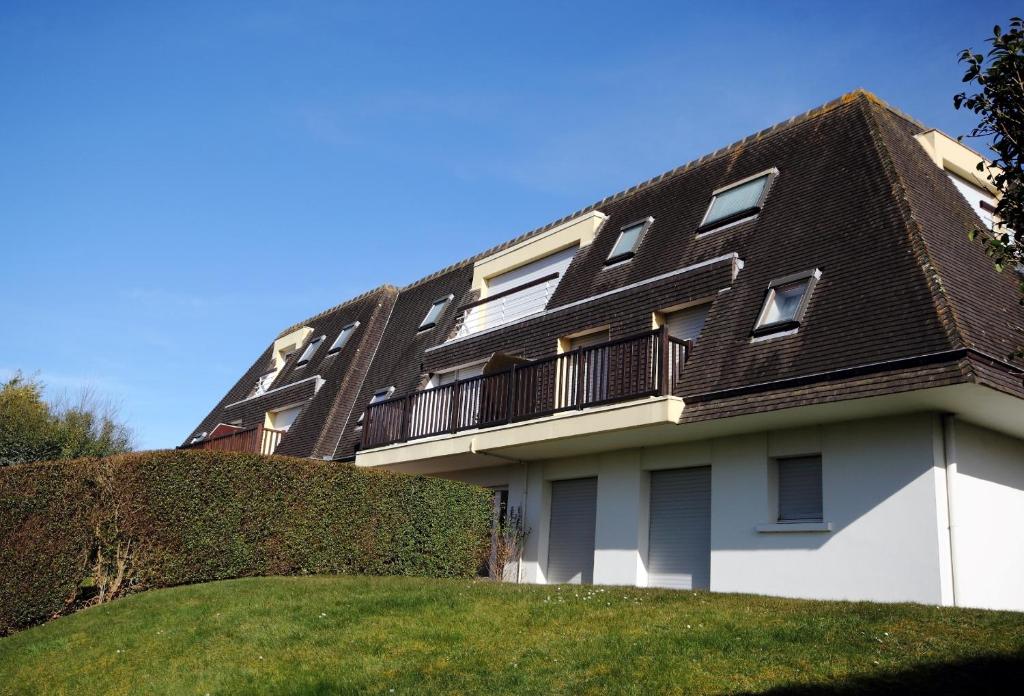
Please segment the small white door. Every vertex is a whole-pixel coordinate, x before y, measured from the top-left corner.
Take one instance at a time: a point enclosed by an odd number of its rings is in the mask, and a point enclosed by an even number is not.
[[[649,521],[648,568],[649,585],[681,589],[710,589],[710,540],[711,466],[651,472]]]
[[[548,556],[546,578],[548,583],[592,583],[595,543],[597,478],[587,478],[552,482]]]

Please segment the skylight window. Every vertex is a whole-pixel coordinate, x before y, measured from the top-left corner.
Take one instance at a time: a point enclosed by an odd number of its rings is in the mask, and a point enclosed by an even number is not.
[[[772,282],[769,286],[764,303],[753,333],[758,336],[793,330],[798,328],[805,312],[812,291],[821,274],[820,270],[816,269],[811,272],[796,274]]]
[[[386,388],[377,390],[370,399],[368,406],[387,400],[394,392],[396,387],[391,386]],[[357,421],[357,426],[361,426],[365,416],[365,409]]]
[[[633,257],[653,219],[651,216],[644,219],[623,227],[615,244],[605,263],[609,265],[627,260]]]
[[[773,169],[732,184],[714,192],[708,209],[698,231],[703,232],[754,216],[761,210],[771,181],[778,172]]]
[[[331,346],[328,352],[329,355],[339,352],[344,348],[351,336],[361,323],[357,321],[346,325],[341,330],[339,334]]]
[[[434,327],[443,311],[453,298],[453,295],[449,295],[435,301],[432,305],[427,314],[417,329],[420,331]]]
[[[302,366],[309,362],[326,337],[324,336],[320,336],[310,342],[300,357],[295,366]]]

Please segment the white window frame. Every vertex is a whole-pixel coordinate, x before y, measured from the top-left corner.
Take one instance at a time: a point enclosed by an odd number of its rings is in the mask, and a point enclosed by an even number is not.
[[[621,227],[615,242],[611,249],[607,258],[604,262],[606,266],[618,265],[632,259],[636,254],[654,220],[653,216],[647,216]],[[623,251],[616,254],[615,252],[625,232],[639,226],[642,227],[633,245],[629,250]]]
[[[333,343],[328,351],[328,355],[336,354],[343,349],[351,337],[351,336],[360,325],[360,321],[354,321],[344,326]]]
[[[453,299],[454,295],[450,294],[434,301],[423,320],[416,331],[424,331],[435,327],[439,319]],[[436,312],[434,308],[438,308]]]
[[[754,218],[761,212],[770,189],[779,173],[777,168],[773,167],[714,190],[697,231],[697,236]],[[708,220],[717,197],[731,190],[761,178],[766,178],[765,184],[759,196],[757,203],[752,207],[709,222]]]
[[[321,345],[326,339],[326,335],[322,335],[309,342],[297,361],[295,365],[297,368],[303,366],[309,363],[316,353]]]
[[[789,334],[795,331],[802,325],[805,313],[815,286],[822,275],[820,269],[816,268],[812,270],[796,273],[776,279],[770,282],[763,299],[756,323],[751,335],[756,338],[785,332]],[[796,312],[793,319],[764,323],[777,288],[803,281],[807,283]]]

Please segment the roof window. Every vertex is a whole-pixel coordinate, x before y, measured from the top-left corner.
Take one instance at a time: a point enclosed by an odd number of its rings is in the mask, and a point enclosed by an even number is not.
[[[438,319],[444,310],[454,297],[452,294],[435,301],[419,326],[417,331],[422,331],[436,326]]]
[[[631,259],[634,255],[648,229],[653,222],[653,217],[648,217],[642,220],[632,223],[621,228],[618,238],[604,264],[608,265],[619,263]]]
[[[331,355],[341,351],[344,348],[352,334],[361,323],[357,321],[344,326],[328,351],[328,355]]]
[[[775,169],[771,169],[731,184],[713,192],[711,201],[697,233],[707,232],[754,216],[760,212],[772,180],[779,172]]]
[[[302,366],[309,362],[316,352],[319,347],[325,339],[325,336],[320,336],[309,343],[297,362],[295,366]]]
[[[800,325],[812,291],[821,274],[820,270],[816,270],[791,275],[771,282],[767,291],[763,305],[753,332],[753,336],[761,336],[783,332],[795,331]]]

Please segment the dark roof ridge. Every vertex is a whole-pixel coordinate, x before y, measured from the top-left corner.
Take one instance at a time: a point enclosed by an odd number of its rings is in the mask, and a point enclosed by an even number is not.
[[[582,215],[592,212],[607,204],[633,194],[688,171],[700,165],[727,155],[753,141],[768,137],[825,114],[841,106],[863,99],[887,109],[896,115],[922,128],[927,128],[914,118],[892,106],[866,89],[857,88],[825,103],[782,121],[716,150],[613,194],[554,221],[536,228],[466,259],[459,261],[410,283],[400,288],[403,292],[435,279],[440,276],[532,238]]]
[[[901,217],[920,268],[924,274],[939,318],[945,326],[952,345],[955,349],[968,345],[953,302],[947,295],[939,270],[935,264],[922,226],[915,213],[904,177],[895,163],[875,113],[870,104],[863,109],[871,136],[871,140],[898,205]],[[918,127],[925,128],[919,122],[904,115],[878,100],[871,100],[874,105],[888,110],[896,116],[908,121]],[[943,321],[943,317],[948,317],[948,321]]]
[[[357,302],[364,300],[373,295],[389,291],[397,292],[398,288],[390,284],[383,284],[370,290],[364,292],[350,299],[326,309],[289,326],[278,333],[277,338],[285,335],[326,315],[344,308]]]

